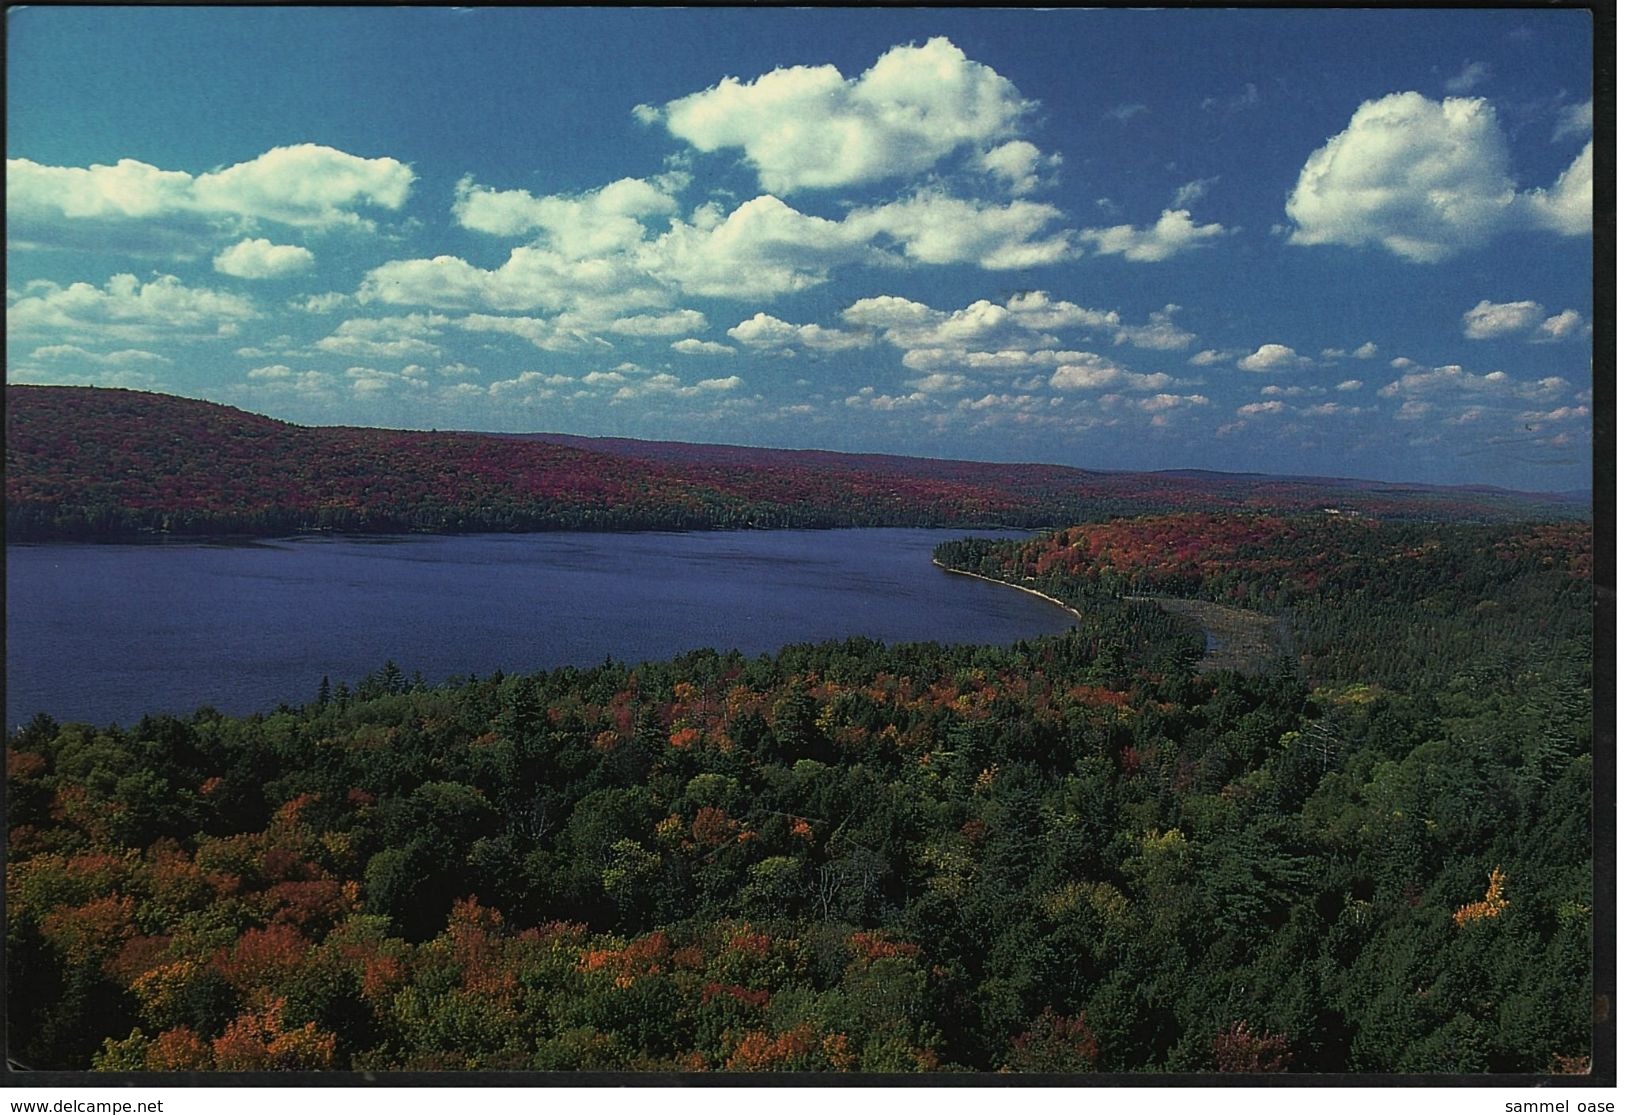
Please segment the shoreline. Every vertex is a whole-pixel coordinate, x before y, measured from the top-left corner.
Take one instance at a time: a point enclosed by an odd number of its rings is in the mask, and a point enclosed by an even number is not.
[[[376,529],[353,527],[302,527],[271,531],[183,531],[144,529],[99,533],[71,531],[30,532],[25,530],[9,530],[5,545],[141,545],[282,542],[316,538],[368,540],[588,534],[700,534],[813,533],[868,530],[979,531],[1006,537],[1013,533],[1034,534],[1056,528],[1052,525],[968,524],[869,523],[860,524],[764,526],[757,524],[734,525],[545,527],[514,529],[483,527],[476,529],[416,529],[394,526]]]
[[[1066,611],[1079,621],[1083,618],[1081,612],[1056,598],[1030,588],[963,570],[948,567],[933,557],[931,564],[948,573],[970,577],[1033,595]]]

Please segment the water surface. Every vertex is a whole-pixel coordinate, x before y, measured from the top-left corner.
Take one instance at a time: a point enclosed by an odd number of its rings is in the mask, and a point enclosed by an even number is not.
[[[1069,614],[1030,595],[936,569],[929,561],[933,546],[967,531],[865,529],[861,530],[682,533],[579,533],[362,538],[325,536],[247,543],[40,544],[7,546],[7,723],[14,726],[43,711],[60,720],[127,723],[150,711],[186,714],[203,705],[240,714],[311,700],[323,676],[352,683],[389,660],[436,683],[452,677],[668,658],[703,646],[762,654],[789,644],[862,635],[889,641],[1008,643],[1068,629]]]

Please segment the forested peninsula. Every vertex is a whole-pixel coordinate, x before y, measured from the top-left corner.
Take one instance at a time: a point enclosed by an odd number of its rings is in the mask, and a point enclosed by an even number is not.
[[[1101,472],[1041,464],[998,464],[800,450],[775,450],[548,435],[506,435],[294,425],[217,404],[134,390],[8,385],[6,392],[6,526],[10,541],[168,535],[286,535],[304,531],[427,532],[761,528],[868,526],[1059,526],[1126,515],[1196,509],[1298,512],[1331,507],[1385,518],[1456,519],[1585,518],[1587,502],[1487,489],[1193,472]]]
[[[9,848],[7,874],[10,1056],[31,1067],[116,1071],[441,1070],[1529,1073],[1588,1072],[1592,1062],[1592,538],[1583,521],[1417,525],[1343,515],[1186,511],[1082,523],[1023,541],[946,543],[941,564],[1044,592],[1079,611],[1075,630],[1006,648],[837,642],[752,658],[706,650],[673,661],[415,684],[394,667],[263,715],[232,719],[207,710],[103,728],[38,720],[8,738]],[[1139,594],[1210,601],[1270,616],[1272,649],[1239,669],[1199,671],[1201,632]]]

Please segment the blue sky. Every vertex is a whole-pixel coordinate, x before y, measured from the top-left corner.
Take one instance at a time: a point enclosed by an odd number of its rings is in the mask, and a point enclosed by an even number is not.
[[[1133,469],[1204,468],[1564,490],[1589,486],[1592,419],[1591,25],[1586,11],[152,9],[13,9],[8,40],[8,374],[11,381],[139,387],[212,400],[303,423],[580,433]]]

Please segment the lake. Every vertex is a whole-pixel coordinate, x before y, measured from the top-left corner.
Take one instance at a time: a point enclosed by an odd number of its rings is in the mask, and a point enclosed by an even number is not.
[[[761,654],[791,644],[863,635],[883,640],[1003,644],[1069,629],[1068,613],[1028,594],[941,571],[929,562],[935,544],[979,532],[909,529],[801,531],[348,537],[317,536],[243,543],[32,544],[7,546],[7,725],[17,726],[43,711],[61,720],[128,724],[147,713],[187,714],[204,705],[238,715],[313,700],[322,676],[352,684],[389,660],[434,682],[465,676],[669,658],[703,646]]]

